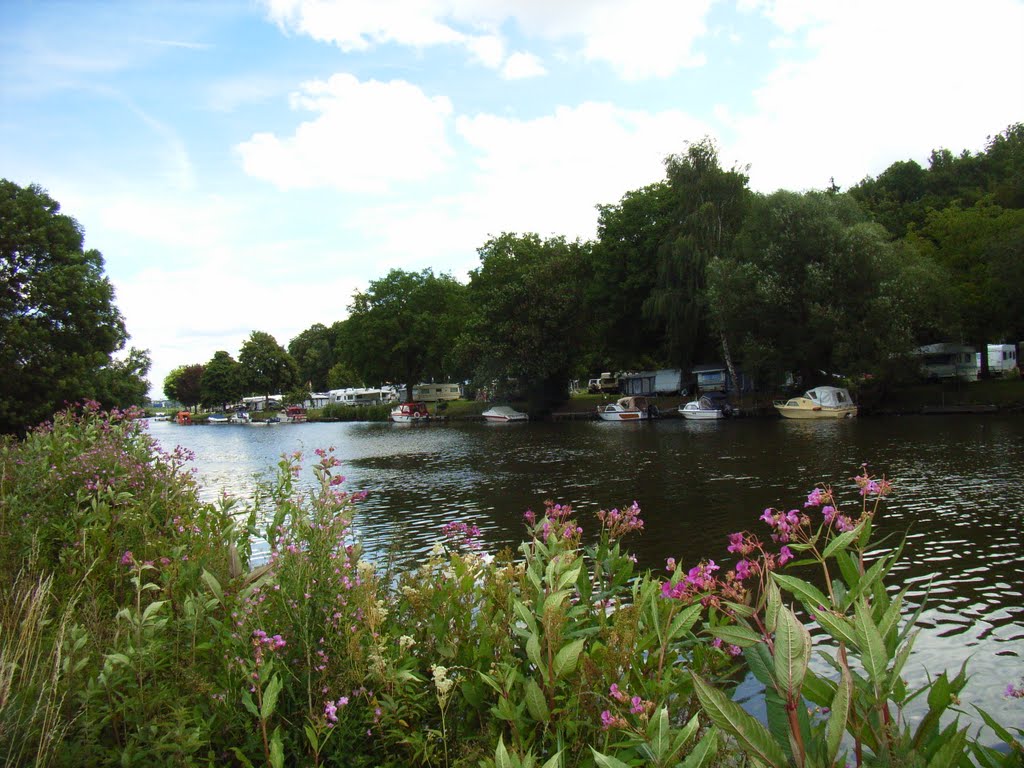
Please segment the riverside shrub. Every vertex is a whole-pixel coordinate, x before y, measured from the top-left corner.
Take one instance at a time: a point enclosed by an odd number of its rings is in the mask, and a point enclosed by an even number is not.
[[[256,487],[250,502],[200,503],[184,451],[161,452],[132,413],[105,413],[90,405],[63,414],[19,443],[0,444],[0,566],[14,587],[0,608],[0,753],[6,764],[94,765],[603,766],[745,765],[751,757],[770,765],[898,764],[903,757],[926,764],[1012,765],[963,729],[937,720],[911,733],[899,713],[914,694],[900,689],[897,671],[908,655],[912,621],[903,618],[901,596],[890,597],[882,581],[900,552],[876,557],[868,550],[873,515],[865,505],[857,519],[842,517],[830,488],[817,488],[815,509],[764,514],[777,540],[769,544],[746,532],[729,538],[738,565],[725,573],[710,559],[688,569],[672,563],[669,578],[637,570],[622,541],[644,529],[639,505],[600,512],[590,544],[571,506],[552,503],[525,515],[526,539],[517,551],[485,552],[473,524],[453,519],[423,563],[394,575],[367,561],[351,528],[360,495],[347,493],[332,450],[316,451],[312,488],[298,485],[302,455],[283,456],[274,476]],[[747,716],[728,696],[748,668],[768,689],[768,727]],[[833,675],[810,673],[806,622],[813,617],[842,647],[829,646]],[[947,715],[964,672],[952,679],[940,674],[925,693],[932,711]],[[784,570],[827,567],[828,594]],[[266,562],[252,559],[253,539],[266,542]],[[860,479],[873,502],[883,498],[865,472]],[[805,699],[831,710],[808,713]],[[785,594],[806,607],[787,607]]]

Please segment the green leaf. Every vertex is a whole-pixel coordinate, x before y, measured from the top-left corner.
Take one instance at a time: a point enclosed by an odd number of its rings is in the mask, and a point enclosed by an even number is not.
[[[499,741],[495,751],[495,764],[496,768],[513,768],[512,762],[503,741],[503,737],[499,734]]]
[[[550,718],[549,710],[542,691],[537,683],[534,679],[530,679],[526,685],[525,694],[527,709],[531,716],[536,720],[540,722],[548,722]]]
[[[562,750],[559,750],[550,758],[543,764],[542,768],[561,768],[562,764]]]
[[[852,648],[858,648],[856,632],[853,625],[847,617],[835,614],[827,609],[822,610],[818,609],[810,610],[811,615],[821,628],[825,630],[830,636]]]
[[[758,681],[767,687],[775,687],[776,683],[772,669],[773,665],[772,657],[765,644],[761,643],[744,649],[743,654],[751,672]]]
[[[266,688],[263,693],[262,703],[260,709],[260,719],[267,722],[273,715],[275,710],[278,697],[283,687],[279,674],[274,674],[268,683]]]
[[[106,654],[105,659],[115,664],[127,666],[131,666],[131,661],[127,655],[119,653]]]
[[[603,768],[631,768],[630,765],[614,757],[602,754],[591,747],[591,749],[597,765]]]
[[[798,578],[773,572],[770,578],[796,596],[809,610],[815,609],[819,606],[829,606],[831,601],[816,587]]]
[[[259,711],[254,702],[251,693],[247,690],[243,692],[242,701],[247,711],[255,717],[259,717]]]
[[[142,621],[145,622],[162,609],[167,602],[168,601],[156,601],[146,606],[143,612]]]
[[[702,768],[708,765],[717,752],[718,744],[717,729],[713,726],[703,737],[686,758],[681,765],[681,768]]]
[[[562,590],[568,586],[575,583],[579,577],[582,569],[582,563],[578,563],[575,567],[561,574],[558,580],[557,589]]]
[[[518,600],[513,600],[513,608],[516,614],[524,623],[530,631],[535,633],[538,631],[536,619],[533,613],[525,604]]]
[[[315,731],[309,724],[304,724],[304,731],[308,742],[313,752],[316,753],[319,751],[319,740]]]
[[[867,673],[874,683],[881,684],[885,676],[888,660],[884,643],[878,630],[870,615],[870,611],[862,599],[855,604],[855,626],[858,643],[861,653],[861,660]]]
[[[727,608],[730,615],[744,619],[754,616],[755,610],[752,606],[732,601],[723,601],[722,604]]]
[[[852,541],[860,536],[862,530],[863,524],[859,524],[854,528],[839,535],[833,538],[826,547],[822,554],[823,558],[827,559],[831,557],[839,550],[846,550]]]
[[[673,620],[669,630],[669,640],[673,640],[685,633],[690,632],[700,616],[702,611],[702,607],[698,602],[681,611]]]
[[[811,644],[809,633],[786,606],[780,606],[778,624],[776,631],[774,650],[774,666],[775,678],[780,688],[786,692],[791,701],[799,697],[810,656]]]
[[[280,727],[274,729],[271,739],[270,746],[270,761],[272,768],[284,768],[284,751],[282,739],[280,731]]]
[[[1002,739],[1008,746],[1017,743],[1013,735],[993,717],[986,711],[975,705],[972,705],[982,718],[987,725],[991,728],[998,738]],[[1024,731],[1016,729],[1020,735],[1024,735]]]
[[[693,678],[696,693],[705,712],[715,725],[735,737],[739,744],[763,763],[774,768],[787,768],[787,759],[785,753],[774,741],[763,725],[741,707],[694,673]]]
[[[573,641],[558,651],[555,657],[553,665],[554,674],[556,679],[564,677],[572,673],[576,668],[581,653],[586,642],[581,638]]]
[[[526,644],[526,650],[527,656],[531,663],[542,673],[546,674],[546,669],[542,663],[541,650],[539,636],[535,633],[531,633]]]
[[[768,594],[765,629],[770,633],[774,633],[776,629],[778,613],[779,609],[782,604],[781,592],[778,585],[774,580],[770,580],[768,586]]]
[[[663,762],[669,747],[669,728],[668,707],[662,707],[649,722],[647,730],[647,738],[654,755],[655,761],[659,763]]]
[[[201,577],[204,582],[217,599],[220,604],[223,604],[223,592],[221,586],[216,578],[208,571],[204,569],[202,572]]]
[[[712,627],[707,631],[714,636],[719,638],[726,642],[733,644],[741,648],[745,648],[763,642],[764,637],[750,629],[740,625],[724,625],[726,626]]]
[[[808,669],[805,675],[802,692],[804,697],[815,704],[820,707],[830,707],[836,691],[836,683],[816,673],[812,670]]]
[[[237,747],[232,747],[231,750],[234,754],[236,758],[243,767],[244,768],[254,768],[253,764],[243,752]]]
[[[829,719],[826,726],[827,765],[834,765],[846,728],[853,688],[852,679],[848,670],[844,667],[837,685],[836,695],[832,701]]]
[[[943,737],[943,743],[928,762],[927,768],[954,768],[959,762],[964,753],[967,739],[967,728],[958,731],[952,736]]]

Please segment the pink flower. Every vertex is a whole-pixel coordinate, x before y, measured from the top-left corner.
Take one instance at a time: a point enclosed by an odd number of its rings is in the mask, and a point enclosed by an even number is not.
[[[792,552],[788,546],[784,546],[780,549],[779,558],[779,564],[782,565],[794,558],[794,556]]]

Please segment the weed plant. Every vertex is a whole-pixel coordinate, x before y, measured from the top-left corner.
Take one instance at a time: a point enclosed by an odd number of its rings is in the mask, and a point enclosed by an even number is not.
[[[769,543],[748,532],[733,534],[728,547],[739,563],[726,574],[710,559],[688,569],[672,562],[667,576],[637,570],[623,542],[644,529],[638,505],[598,513],[598,535],[587,538],[571,507],[550,502],[525,516],[526,538],[518,550],[486,553],[474,525],[452,520],[421,564],[395,575],[366,560],[351,530],[359,495],[347,493],[332,450],[316,451],[312,491],[298,488],[302,455],[283,456],[274,478],[260,485],[251,502],[201,503],[183,450],[160,451],[131,412],[102,412],[92,404],[62,413],[22,441],[0,443],[0,574],[11,587],[0,602],[0,755],[5,765],[408,766],[664,766],[1017,765],[1021,736],[980,715],[1013,748],[998,753],[955,719],[966,673],[937,673],[921,691],[908,691],[899,674],[909,657],[916,614],[905,615],[904,594],[884,586],[901,549],[871,550],[876,510],[890,488],[865,472],[857,479],[864,499],[856,516],[842,514],[832,488],[817,487],[802,510],[764,512],[774,540]],[[766,687],[767,724],[756,720],[731,700],[736,683],[748,670]],[[812,622],[829,672],[811,672]],[[928,701],[927,715],[913,728],[903,710],[917,698]],[[266,540],[270,558],[253,568],[250,541]],[[821,573],[816,579],[794,575],[808,569]]]

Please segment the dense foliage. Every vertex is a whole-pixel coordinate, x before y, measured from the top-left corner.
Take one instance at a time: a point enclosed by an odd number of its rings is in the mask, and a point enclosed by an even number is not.
[[[145,352],[132,349],[126,358],[118,360],[113,355],[124,347],[127,335],[121,315],[114,304],[114,290],[103,271],[104,262],[99,250],[84,249],[84,234],[77,221],[61,213],[59,204],[37,185],[22,187],[0,178],[0,433],[19,432],[46,418],[66,403],[88,397],[99,399],[109,406],[139,404],[146,393],[149,359]]]
[[[772,391],[794,376],[807,383],[836,376],[887,383],[914,374],[908,360],[915,346],[945,341],[984,345],[1024,339],[1024,295],[1019,291],[1024,243],[1024,128],[1020,123],[991,138],[981,154],[933,151],[927,169],[912,161],[898,161],[876,179],[867,178],[849,191],[751,193],[744,168],[722,168],[714,143],[707,138],[666,159],[665,179],[626,193],[617,204],[599,205],[598,234],[593,242],[568,243],[563,237],[508,233],[493,237],[479,249],[480,263],[463,292],[450,284],[448,298],[433,305],[434,325],[426,321],[421,287],[433,274],[394,271],[355,298],[349,319],[307,329],[288,345],[305,378],[319,388],[432,378],[471,378],[478,387],[528,396],[537,411],[565,397],[565,382],[607,371],[720,363],[747,374],[761,390]]]
[[[921,690],[908,690],[901,676],[914,639],[914,618],[885,583],[902,549],[870,544],[887,484],[862,472],[854,495],[816,486],[801,509],[764,511],[772,543],[746,531],[729,536],[729,571],[709,559],[688,567],[670,561],[666,576],[636,570],[622,540],[644,530],[638,505],[599,512],[594,534],[567,507],[553,502],[525,515],[526,539],[516,552],[486,553],[471,522],[451,520],[428,558],[401,573],[387,573],[364,557],[350,525],[359,497],[345,493],[332,450],[317,450],[311,483],[304,483],[298,454],[282,457],[278,474],[256,489],[252,502],[201,503],[183,451],[166,454],[153,445],[133,413],[102,413],[91,403],[79,412],[64,412],[21,442],[0,442],[0,578],[9,586],[0,597],[0,759],[5,765],[414,766],[685,766],[894,766],[1019,765],[1024,731],[1011,732],[982,712],[976,714],[1013,748],[1006,754],[983,745],[976,732],[950,718],[967,675],[935,672]],[[729,696],[747,670],[766,686],[767,723],[759,722]],[[826,665],[809,666],[815,642]],[[813,620],[823,631],[813,643],[806,627]],[[267,547],[262,561],[253,557],[254,541]]]

